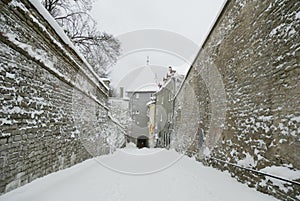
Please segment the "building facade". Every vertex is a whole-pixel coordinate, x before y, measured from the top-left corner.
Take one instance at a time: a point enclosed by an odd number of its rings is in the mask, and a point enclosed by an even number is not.
[[[150,102],[151,104],[148,105],[149,111],[149,136],[154,136],[154,147],[164,147],[169,148],[171,141],[171,137],[173,130],[174,106],[174,98],[183,80],[184,76],[175,74],[176,72],[170,66],[166,78],[165,76],[163,80],[163,84],[159,86],[160,88],[154,95],[154,101]],[[151,119],[155,122],[153,127]],[[151,111],[155,109],[155,112]]]
[[[128,134],[127,141],[135,143],[139,147],[149,147],[149,131],[148,126],[149,118],[147,114],[147,104],[155,92],[155,90],[144,91],[140,90],[141,91],[127,91],[127,95],[129,99],[129,115],[130,117],[128,129]]]
[[[158,137],[155,132],[156,116],[156,97],[154,96],[152,96],[150,101],[147,103],[148,109],[147,116],[148,114],[149,120],[148,126],[149,130],[149,146],[150,148],[154,148],[156,145],[156,141]]]

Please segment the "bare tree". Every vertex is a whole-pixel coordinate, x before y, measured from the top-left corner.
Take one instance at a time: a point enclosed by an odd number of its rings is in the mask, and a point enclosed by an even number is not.
[[[120,44],[118,40],[111,35],[105,32],[101,32],[97,30],[96,26],[97,24],[93,18],[88,14],[92,7],[93,0],[42,0],[43,5],[62,27],[73,42],[75,46],[77,46],[81,52],[85,57],[89,63],[93,66],[96,72],[101,76],[105,76],[107,66],[115,63],[117,59],[120,54]]]

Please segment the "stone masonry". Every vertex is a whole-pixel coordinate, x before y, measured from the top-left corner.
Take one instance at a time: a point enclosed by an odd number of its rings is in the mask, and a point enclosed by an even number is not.
[[[190,70],[182,87],[175,100],[175,131],[173,144],[177,150],[198,154],[198,158],[207,164],[230,172],[232,176],[252,187],[266,193],[271,194],[282,200],[300,200],[300,190],[299,185],[288,183],[241,169],[224,163],[216,159],[259,171],[263,171],[270,167],[281,168],[284,172],[289,171],[300,170],[300,66],[300,36],[300,2],[296,0],[263,1],[253,0],[228,0],[223,10],[202,47]],[[196,147],[199,143],[199,128],[203,130],[204,136],[204,143],[202,147]]]
[[[0,193],[4,193],[32,181],[37,178],[71,166],[91,157],[112,151],[124,142],[123,132],[121,127],[108,116],[108,108],[106,104],[108,97],[108,89],[82,57],[58,34],[58,30],[28,1],[22,0],[15,0],[11,1],[1,0],[0,5],[1,9],[0,18],[1,39],[0,48],[0,175]]]

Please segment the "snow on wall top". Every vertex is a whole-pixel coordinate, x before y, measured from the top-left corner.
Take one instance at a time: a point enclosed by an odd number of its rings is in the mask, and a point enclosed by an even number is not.
[[[42,16],[50,25],[55,31],[58,35],[64,42],[66,44],[72,49],[73,49],[83,62],[88,68],[91,72],[107,90],[109,90],[108,86],[104,83],[102,79],[97,75],[91,66],[84,57],[78,50],[71,41],[60,26],[50,14],[44,7],[39,0],[29,0],[29,1],[37,10]],[[19,3],[14,0],[10,3],[16,5]]]

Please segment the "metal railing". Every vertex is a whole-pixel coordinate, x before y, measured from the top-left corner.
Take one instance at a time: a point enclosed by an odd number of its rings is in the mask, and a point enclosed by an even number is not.
[[[208,157],[206,158],[210,159],[226,164],[233,166],[240,169],[244,169],[244,170],[256,173],[260,175],[271,177],[282,181],[290,183],[295,185],[299,185],[300,187],[300,182],[295,181],[284,178],[274,175],[263,172],[249,168],[243,167],[236,164],[225,161],[214,157]]]

